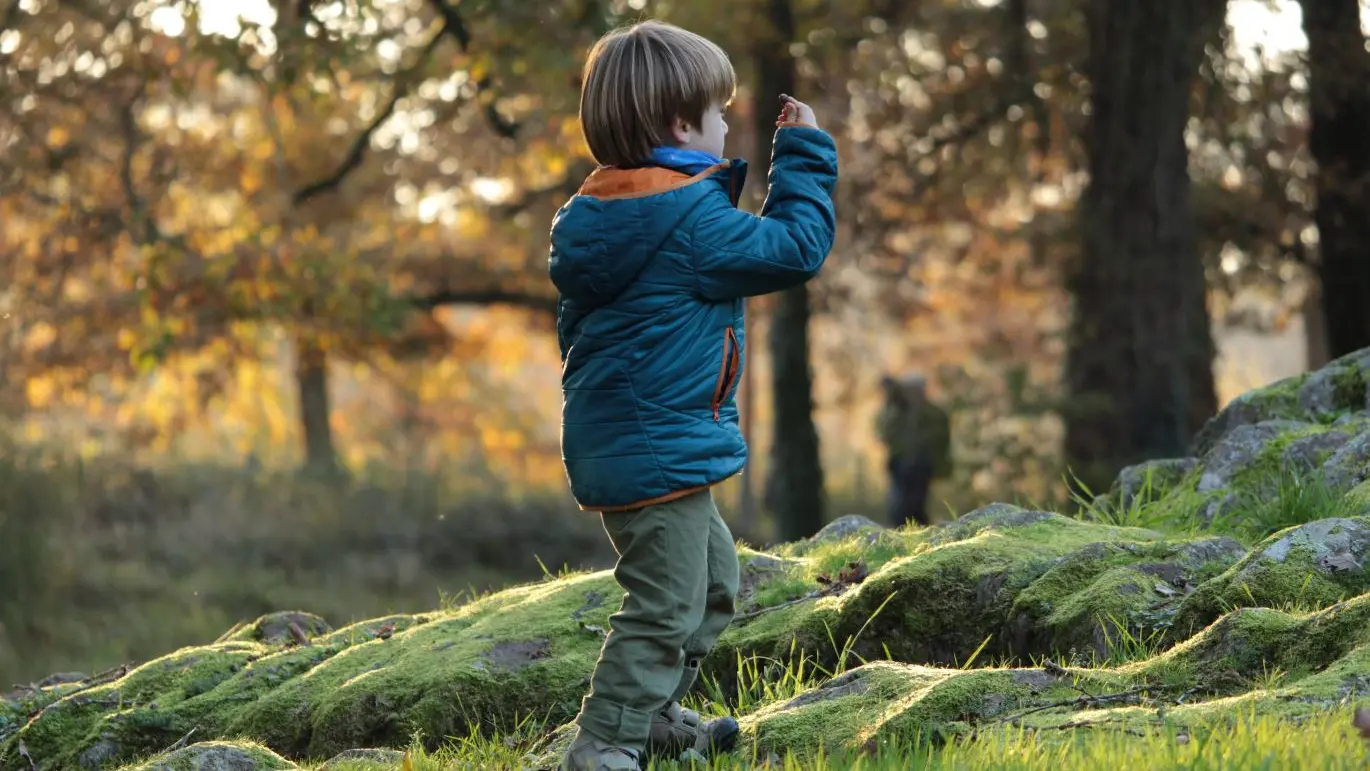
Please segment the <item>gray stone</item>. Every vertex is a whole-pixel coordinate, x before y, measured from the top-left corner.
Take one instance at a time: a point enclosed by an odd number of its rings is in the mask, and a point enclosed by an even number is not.
[[[1370,430],[1362,430],[1358,435],[1341,445],[1323,464],[1321,470],[1325,482],[1333,490],[1344,491],[1354,487],[1370,478]]]
[[[401,764],[405,755],[402,751],[390,749],[353,749],[342,752],[325,762],[321,768],[325,771],[335,769],[344,764],[361,763]]]
[[[840,540],[857,533],[867,530],[874,530],[881,531],[885,529],[882,525],[864,516],[856,514],[850,514],[839,518],[829,523],[808,540],[814,544]]]
[[[77,760],[82,769],[102,769],[118,758],[121,753],[121,748],[115,743],[106,738],[102,738],[81,752]]]
[[[267,771],[271,769],[294,768],[293,764],[264,752],[251,752],[241,747],[219,742],[209,742],[189,746],[158,759],[146,767],[146,771],[232,771]]]
[[[249,628],[247,635],[250,639],[270,644],[281,644],[295,640],[290,628],[293,623],[308,639],[332,632],[332,628],[323,618],[310,613],[299,611],[280,611],[265,615],[257,619]]]
[[[1208,538],[1183,544],[1176,552],[1176,559],[1187,568],[1192,569],[1217,561],[1227,564],[1235,563],[1246,555],[1247,550],[1241,543],[1230,537],[1223,536]]]
[[[1312,424],[1283,420],[1272,420],[1250,425],[1238,426],[1217,443],[1204,459],[1204,468],[1197,487],[1198,492],[1207,492],[1225,489],[1237,474],[1255,464],[1268,442],[1286,433],[1311,428]]]
[[[1306,471],[1318,468],[1327,456],[1339,449],[1352,438],[1352,434],[1343,430],[1332,429],[1327,431],[1301,436],[1291,441],[1282,453],[1282,461],[1285,466],[1300,471]]]
[[[1288,378],[1268,385],[1264,388],[1245,393],[1233,399],[1201,428],[1191,444],[1189,455],[1201,457],[1207,454],[1233,431],[1241,426],[1252,425],[1271,420],[1289,411],[1281,407],[1282,399],[1274,394],[1290,387],[1296,378]]]
[[[1345,562],[1335,558],[1346,555],[1361,564],[1370,546],[1370,529],[1355,520],[1340,518],[1330,518],[1310,522],[1292,529],[1265,548],[1260,555],[1260,559],[1282,563],[1296,548],[1308,551],[1323,572],[1332,572]]]
[[[1337,379],[1340,375],[1340,368],[1328,367],[1312,373],[1296,393],[1299,406],[1313,416],[1329,415],[1339,411],[1337,403]]]

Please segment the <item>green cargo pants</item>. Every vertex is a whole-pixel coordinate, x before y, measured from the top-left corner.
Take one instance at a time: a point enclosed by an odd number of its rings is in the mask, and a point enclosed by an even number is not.
[[[652,717],[672,701],[681,700],[693,684],[700,664],[733,618],[735,598],[739,587],[739,563],[732,535],[716,507],[708,490],[670,502],[627,512],[602,514],[607,532],[619,557],[613,574],[625,593],[620,609],[609,618],[609,630],[576,723],[588,733],[613,745],[642,750],[647,743]]]

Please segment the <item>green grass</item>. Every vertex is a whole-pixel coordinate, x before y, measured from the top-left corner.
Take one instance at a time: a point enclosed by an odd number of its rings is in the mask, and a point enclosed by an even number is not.
[[[1251,542],[1287,528],[1336,515],[1343,505],[1341,493],[1329,486],[1320,472],[1285,466],[1279,469],[1274,495],[1265,496],[1251,495],[1238,506],[1215,519],[1211,526],[1212,531],[1227,534]]]
[[[1199,729],[1159,728],[1143,735],[1104,729],[1080,729],[1037,734],[1024,729],[1009,729],[971,741],[940,746],[915,740],[877,747],[870,752],[821,756],[815,760],[757,758],[725,756],[706,764],[657,763],[650,766],[657,771],[691,768],[718,771],[740,771],[765,768],[782,771],[894,771],[901,768],[958,771],[1079,771],[1094,769],[1138,771],[1182,769],[1189,771],[1232,771],[1238,769],[1299,769],[1303,771],[1336,771],[1366,768],[1370,761],[1370,745],[1352,729],[1352,707],[1342,706],[1300,723],[1252,715]],[[527,747],[517,742],[497,737],[464,739],[434,754],[414,749],[409,760],[413,771],[450,771],[472,769],[499,771],[521,769]],[[394,766],[358,764],[350,769],[380,771]]]
[[[1172,509],[1159,505],[1166,492],[1152,470],[1148,469],[1144,474],[1141,485],[1126,504],[1113,500],[1113,496],[1099,496],[1082,480],[1072,473],[1065,480],[1079,519],[1121,527],[1131,527],[1172,532],[1181,530]]]

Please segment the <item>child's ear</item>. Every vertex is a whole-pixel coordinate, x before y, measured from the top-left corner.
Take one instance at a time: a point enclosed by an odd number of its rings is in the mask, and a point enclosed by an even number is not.
[[[672,135],[678,144],[684,144],[690,141],[693,135],[694,131],[693,127],[686,121],[676,116],[671,125]]]

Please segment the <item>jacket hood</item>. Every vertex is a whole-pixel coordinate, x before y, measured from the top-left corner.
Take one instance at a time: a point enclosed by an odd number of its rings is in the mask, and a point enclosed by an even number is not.
[[[562,296],[585,308],[601,307],[615,301],[633,282],[709,189],[706,185],[723,184],[735,206],[745,177],[746,163],[737,159],[704,165],[700,153],[688,158],[665,156],[673,164],[627,169],[600,167],[589,176],[575,196],[558,212],[551,228],[550,278]]]

